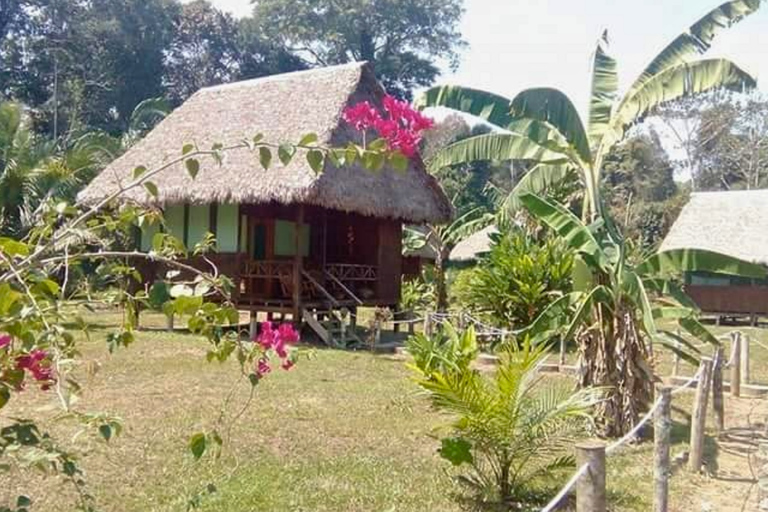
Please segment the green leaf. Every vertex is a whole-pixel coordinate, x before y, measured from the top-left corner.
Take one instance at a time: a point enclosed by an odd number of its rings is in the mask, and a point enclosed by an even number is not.
[[[307,151],[306,158],[308,163],[311,169],[316,173],[320,173],[324,170],[325,157],[324,153],[320,150],[315,149]]]
[[[757,10],[760,6],[760,0],[732,0],[724,3],[709,12],[668,44],[647,66],[629,90],[630,94],[634,93],[644,84],[657,74],[679,64],[690,61],[691,58],[704,53],[709,50],[713,41],[718,34]]]
[[[703,342],[710,344],[715,347],[721,346],[719,340],[703,325],[697,319],[690,317],[685,318],[678,319],[678,325],[695,338]]]
[[[100,434],[104,439],[107,442],[109,442],[112,436],[112,429],[110,425],[106,424],[101,424],[98,428]]]
[[[254,145],[258,144],[264,139],[264,135],[262,133],[258,133],[253,137],[252,141]]]
[[[591,95],[589,109],[588,136],[593,152],[600,145],[603,135],[609,126],[615,101],[617,96],[618,84],[617,65],[616,60],[608,53],[608,33],[606,30],[598,42],[593,58]]]
[[[6,255],[11,257],[16,256],[27,256],[29,253],[29,246],[25,243],[15,240],[11,238],[4,237],[0,237],[0,251]]]
[[[264,146],[259,146],[259,160],[262,167],[266,170],[270,169],[272,158],[272,153],[269,148]]]
[[[430,88],[421,94],[414,102],[414,107],[421,110],[427,107],[433,107],[440,106],[471,114],[498,126],[506,128],[514,119],[510,114],[511,101],[499,95],[480,90],[458,86],[439,86]]]
[[[183,145],[182,150],[182,155],[186,155],[192,152],[195,148],[194,144],[188,143]]]
[[[729,60],[723,59],[706,59],[688,63],[683,63],[661,71],[647,81],[638,89],[625,97],[617,109],[611,124],[611,130],[604,135],[612,137],[604,143],[610,145],[622,139],[627,128],[641,120],[654,109],[663,104],[686,97],[718,89],[726,89],[739,92],[756,87],[756,81],[751,75]]]
[[[2,385],[0,385],[0,409],[1,409],[10,401],[11,395],[10,391],[6,386]]]
[[[32,500],[28,497],[24,495],[21,495],[17,497],[16,506],[19,507],[28,507],[32,505]]]
[[[437,153],[428,163],[429,167],[434,170],[453,165],[482,161],[533,160],[540,163],[564,163],[568,161],[568,156],[560,151],[555,151],[542,145],[528,137],[515,133],[489,133],[466,138],[451,144]]]
[[[605,259],[600,246],[588,228],[574,215],[564,207],[550,202],[536,195],[527,193],[520,196],[521,201],[531,215],[558,233],[576,251],[589,255],[599,262]]]
[[[644,261],[637,267],[637,271],[647,276],[658,277],[675,277],[684,272],[707,272],[759,279],[766,278],[766,270],[762,265],[750,263],[731,256],[711,251],[699,249],[673,249],[656,253]]]
[[[194,291],[190,286],[183,284],[176,284],[171,287],[169,292],[170,296],[174,298],[183,297],[190,297],[194,295]]]
[[[531,88],[523,91],[516,96],[512,102],[510,113],[515,117],[531,119],[544,122],[556,128],[568,143],[573,147],[584,162],[591,162],[592,158],[586,131],[577,110],[569,98],[559,90],[551,88]]]
[[[200,162],[196,159],[191,158],[186,160],[185,161],[185,165],[188,175],[194,180],[198,174],[200,169]]]
[[[159,192],[158,188],[154,182],[150,182],[148,181],[143,183],[143,187],[147,190],[147,192],[155,198],[157,198],[159,193]]]
[[[188,446],[193,455],[196,460],[200,459],[204,453],[206,449],[206,443],[207,445],[206,437],[204,433],[196,433],[191,437],[189,441]]]
[[[299,144],[301,146],[307,146],[314,143],[318,141],[318,136],[315,132],[311,132],[306,134],[300,139]]]
[[[135,180],[139,178],[144,174],[147,172],[147,168],[144,166],[137,166],[133,171],[133,179]]]
[[[445,438],[441,440],[441,446],[438,451],[441,457],[449,461],[454,466],[458,466],[464,463],[472,464],[474,460],[471,450],[472,446],[470,442],[463,438],[455,437],[457,438]]]
[[[578,180],[578,173],[571,165],[557,164],[538,164],[526,173],[517,183],[504,201],[503,209],[509,214],[513,214],[520,210],[523,206],[519,199],[521,195],[527,193],[535,194],[542,197],[546,196],[547,192],[553,189],[562,187],[568,182]]]
[[[289,144],[281,144],[278,148],[278,157],[283,165],[288,165],[291,161],[296,151],[296,149],[293,145]]]
[[[385,161],[383,153],[372,151],[364,151],[362,162],[364,167],[368,170],[375,171],[380,171],[383,167]]]
[[[409,162],[409,158],[402,153],[397,151],[390,154],[389,159],[390,163],[395,170],[402,172],[405,172],[408,168]]]

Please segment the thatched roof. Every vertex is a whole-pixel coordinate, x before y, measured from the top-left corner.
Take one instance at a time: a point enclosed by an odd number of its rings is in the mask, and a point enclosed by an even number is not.
[[[481,254],[491,251],[491,235],[499,233],[498,227],[491,225],[473,234],[457,244],[451,252],[449,256],[449,261],[460,263],[475,261]]]
[[[351,139],[359,141],[359,134],[341,119],[341,112],[348,105],[367,99],[379,105],[384,92],[370,66],[363,62],[345,65],[290,73],[202,89],[196,93],[165,119],[142,140],[103,171],[80,195],[80,199],[89,202],[101,199],[130,181],[133,169],[140,165],[153,169],[180,155],[183,144],[194,143],[205,150],[215,143],[234,144],[262,132],[269,142],[297,142],[307,132],[316,132],[322,145],[342,146]],[[309,168],[303,155],[297,155],[288,166],[276,165],[264,172],[251,150],[243,149],[228,152],[221,166],[208,157],[201,159],[201,169],[195,181],[189,177],[181,164],[172,166],[152,179],[160,191],[156,200],[142,189],[134,189],[126,194],[127,199],[145,204],[212,203],[305,203],[372,216],[397,218],[412,222],[443,222],[451,216],[450,204],[435,180],[426,173],[420,158],[413,158],[406,173],[386,168],[380,172],[367,171],[358,166],[337,168],[327,165],[324,173],[317,175]]]
[[[719,252],[751,262],[760,263],[768,265],[768,196],[768,189],[747,191],[705,192],[692,194],[690,201],[683,209],[661,246],[662,250],[685,248],[695,248]]]

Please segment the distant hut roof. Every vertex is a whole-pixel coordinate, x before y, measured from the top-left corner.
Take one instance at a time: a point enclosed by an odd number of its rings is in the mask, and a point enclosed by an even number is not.
[[[206,150],[216,143],[233,144],[262,132],[269,142],[297,142],[307,132],[317,133],[321,145],[343,146],[350,140],[359,140],[360,135],[340,118],[346,105],[367,99],[379,105],[384,93],[370,66],[363,62],[289,73],[201,89],[167,117],[144,138],[100,173],[80,195],[80,199],[89,202],[100,200],[130,181],[133,169],[141,165],[151,170],[180,155],[183,144],[193,143]],[[413,158],[406,173],[387,168],[379,172],[368,171],[358,166],[335,168],[328,163],[323,174],[316,175],[309,167],[303,155],[297,155],[289,165],[283,166],[277,162],[267,171],[262,169],[256,156],[248,148],[226,152],[224,163],[218,166],[210,157],[201,158],[201,170],[195,181],[189,177],[181,164],[172,166],[152,178],[160,191],[157,200],[142,189],[135,188],[125,194],[126,199],[145,204],[212,203],[305,203],[372,216],[395,218],[417,223],[446,221],[451,215],[450,203],[433,177],[426,172],[420,158]]]
[[[460,263],[468,262],[476,260],[481,255],[490,251],[492,242],[491,235],[499,233],[498,227],[491,225],[473,234],[457,244],[451,252],[449,256],[449,261]]]
[[[661,246],[661,250],[684,248],[695,248],[723,253],[746,261],[768,265],[768,190],[752,190],[748,191],[704,192],[692,194],[691,199],[681,212]]]

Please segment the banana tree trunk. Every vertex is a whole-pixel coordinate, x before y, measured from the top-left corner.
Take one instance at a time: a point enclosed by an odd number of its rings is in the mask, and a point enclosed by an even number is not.
[[[448,308],[447,286],[444,265],[444,258],[439,254],[435,261],[435,281],[436,309],[438,313],[445,313]]]
[[[616,437],[626,434],[635,424],[643,412],[647,410],[652,399],[653,387],[653,376],[648,360],[648,354],[644,340],[637,327],[637,320],[634,311],[621,304],[615,312],[599,304],[594,309],[592,326],[578,335],[579,349],[579,386],[584,387],[603,387],[607,389],[606,398],[595,408],[595,417],[596,423],[602,434],[608,437]]]

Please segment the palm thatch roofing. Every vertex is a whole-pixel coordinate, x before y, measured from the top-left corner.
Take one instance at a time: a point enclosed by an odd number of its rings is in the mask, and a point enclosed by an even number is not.
[[[260,133],[270,142],[297,142],[308,132],[317,133],[320,146],[344,146],[350,140],[360,142],[360,134],[342,120],[342,111],[348,105],[367,100],[380,106],[385,92],[367,63],[352,64],[289,73],[201,89],[167,117],[143,139],[107,167],[80,195],[80,201],[91,202],[101,200],[131,181],[132,172],[139,165],[151,170],[180,155],[184,144],[193,143],[203,150],[216,143],[234,144]],[[286,167],[277,162],[268,170],[262,169],[255,154],[246,148],[228,151],[221,166],[209,157],[200,158],[201,170],[193,181],[180,164],[169,167],[152,178],[160,192],[156,199],[139,187],[125,193],[125,199],[144,204],[270,203],[304,203],[371,216],[394,218],[416,223],[447,221],[451,214],[451,206],[435,179],[427,173],[420,158],[413,158],[406,172],[386,168],[379,172],[368,171],[359,166],[336,168],[328,163],[320,175],[312,171],[303,155],[299,154]]]
[[[492,243],[491,236],[500,232],[495,225],[491,225],[471,235],[460,242],[454,247],[449,256],[449,261],[457,263],[465,263],[475,261],[483,254],[490,252]]]
[[[720,252],[750,262],[768,265],[768,196],[768,190],[751,190],[744,191],[704,192],[692,194],[691,199],[683,209],[662,244],[661,250],[693,248]]]

